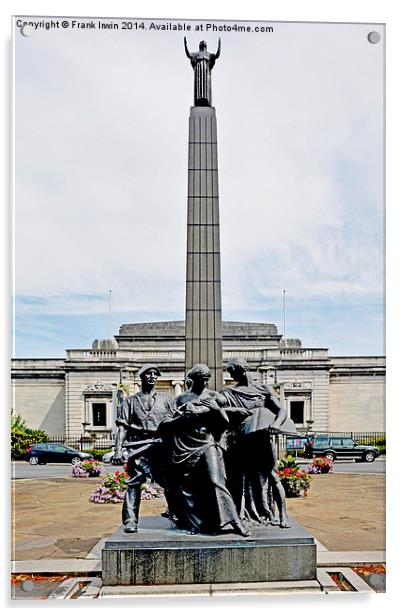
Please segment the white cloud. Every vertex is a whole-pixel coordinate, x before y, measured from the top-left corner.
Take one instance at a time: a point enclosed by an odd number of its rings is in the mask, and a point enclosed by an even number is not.
[[[121,32],[49,31],[16,40],[16,293],[53,298],[41,310],[79,312],[102,310],[102,300],[83,300],[81,295],[101,294],[112,287],[117,309],[184,311],[187,119],[192,93],[192,70],[183,52],[181,34],[141,32],[132,37]],[[368,45],[365,25],[275,24],[275,33],[255,35],[225,34],[222,38],[222,55],[213,71],[213,98],[217,109],[220,177],[223,301],[227,309],[267,305],[284,287],[300,299],[346,304],[382,297],[382,46]],[[200,37],[194,33],[188,37],[191,48],[195,47]],[[206,37],[210,48],[216,46],[217,36]],[[20,310],[39,310],[26,304]]]

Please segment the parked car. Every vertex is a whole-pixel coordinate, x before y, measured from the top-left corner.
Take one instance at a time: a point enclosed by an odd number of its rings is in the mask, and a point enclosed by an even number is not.
[[[102,457],[102,462],[111,464],[114,453],[114,449],[113,447],[112,451],[105,453]],[[126,463],[128,459],[127,453],[125,449],[123,449],[122,454],[122,459],[123,463]]]
[[[308,437],[305,447],[305,453],[306,457],[326,457],[333,460],[340,459],[352,458],[356,461],[369,462],[373,462],[380,454],[379,448],[368,445],[359,445],[350,437],[343,437],[327,435],[315,435]]]
[[[31,465],[44,464],[51,462],[59,463],[68,462],[74,464],[76,464],[84,460],[94,459],[92,455],[74,449],[65,445],[50,443],[38,443],[30,446],[27,451],[26,458]]]

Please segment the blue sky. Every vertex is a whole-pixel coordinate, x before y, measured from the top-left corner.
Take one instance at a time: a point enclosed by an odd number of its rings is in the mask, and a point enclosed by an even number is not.
[[[366,305],[333,306],[293,304],[288,302],[286,332],[288,337],[300,337],[306,347],[329,347],[331,355],[348,355],[352,354],[373,355],[383,355],[386,350],[378,344],[383,336],[383,323],[382,304]],[[108,336],[109,320],[108,312],[70,315],[58,314],[19,315],[15,353],[15,357],[63,357],[58,349],[89,348],[94,338],[104,338]],[[112,332],[117,333],[121,323],[176,319],[182,316],[177,312],[158,311],[130,311],[112,313]],[[223,316],[229,320],[248,320],[256,322],[272,322],[278,325],[278,329],[282,333],[283,315],[282,308],[278,299],[278,307],[267,310],[248,312],[226,310]],[[353,349],[359,349],[358,354]]]
[[[125,37],[121,31],[104,33],[66,30],[39,32],[29,38],[15,37],[15,357],[63,357],[66,348],[86,348],[94,339],[108,336],[108,288],[113,290],[112,332],[125,322],[184,319],[187,118],[192,99],[192,72],[182,49],[182,34],[141,32],[135,37]],[[367,43],[368,25],[277,24],[269,36],[222,34],[222,54],[213,71],[213,99],[217,110],[220,185],[223,315],[225,319],[275,322],[282,333],[282,289],[287,291],[287,336],[301,338],[305,346],[329,347],[331,355],[383,354],[383,233],[383,47]],[[187,36],[190,48],[197,47],[200,36],[193,32]],[[209,48],[215,47],[218,36],[206,36]]]

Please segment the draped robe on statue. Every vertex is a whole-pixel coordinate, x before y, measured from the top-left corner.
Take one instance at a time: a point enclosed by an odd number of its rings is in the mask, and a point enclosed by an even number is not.
[[[191,54],[191,64],[194,70],[194,98],[195,104],[201,105],[210,106],[212,102],[211,81],[211,71],[215,63],[215,54],[212,54],[206,51],[200,51],[195,53]]]
[[[179,525],[190,530],[209,532],[218,532],[233,523],[237,523],[239,518],[233,498],[227,486],[222,446],[219,441],[229,425],[225,411],[217,406],[213,409],[202,406],[203,400],[216,398],[217,393],[205,389],[200,396],[190,393],[185,394],[187,399],[186,403],[178,406],[175,416],[162,422],[161,431],[164,439],[171,451],[172,469],[178,490],[181,494],[181,505],[175,509]]]
[[[245,517],[259,521],[266,519],[272,521],[275,517],[274,507],[270,487],[271,474],[276,464],[276,454],[270,433],[267,428],[274,423],[279,411],[274,392],[270,386],[254,383],[249,385],[239,385],[221,391],[219,395],[219,403],[226,407],[235,407],[244,409],[243,419],[239,425],[234,425],[228,439],[227,465],[229,478],[228,483],[241,518]],[[296,429],[289,417],[282,422],[280,429],[284,433],[296,433]],[[227,408],[229,417],[233,417]]]

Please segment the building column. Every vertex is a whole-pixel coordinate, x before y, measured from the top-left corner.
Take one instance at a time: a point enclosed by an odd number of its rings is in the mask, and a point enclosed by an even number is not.
[[[182,388],[184,384],[184,382],[182,381],[177,381],[173,380],[172,383],[171,383],[174,388],[174,393],[175,397],[179,396],[182,392]]]

